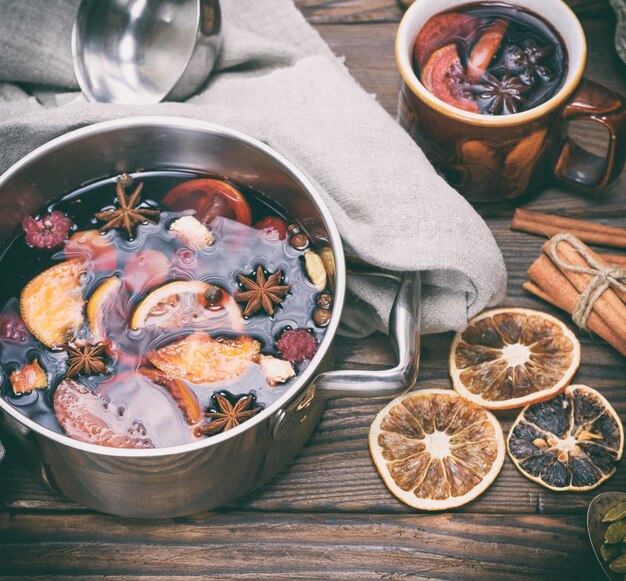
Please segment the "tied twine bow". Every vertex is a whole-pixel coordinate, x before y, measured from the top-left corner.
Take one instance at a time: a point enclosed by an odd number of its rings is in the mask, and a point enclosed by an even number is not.
[[[595,303],[608,288],[612,287],[626,293],[626,269],[613,266],[608,266],[596,260],[584,244],[576,237],[569,233],[561,233],[551,238],[550,247],[552,260],[562,269],[581,274],[586,274],[592,277],[589,283],[579,298],[572,313],[572,319],[580,328],[585,329]],[[558,244],[563,241],[568,242],[586,261],[588,268],[571,264],[558,256]]]

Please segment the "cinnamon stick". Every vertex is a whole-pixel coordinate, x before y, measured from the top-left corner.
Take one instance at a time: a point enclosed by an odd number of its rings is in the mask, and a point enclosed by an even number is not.
[[[584,242],[615,248],[626,248],[626,229],[594,223],[582,220],[567,218],[540,212],[526,210],[518,208],[515,212],[511,226],[513,230],[551,237],[562,232],[570,232]]]
[[[533,263],[528,271],[530,282],[523,283],[524,288],[540,298],[569,313],[572,313],[580,296],[577,290],[548,257],[543,254]],[[626,344],[602,318],[597,313],[592,312],[587,322],[587,327],[614,347],[626,357]]]
[[[604,263],[614,266],[617,266],[622,268],[626,268],[626,256],[607,254],[600,254],[599,257]]]
[[[622,342],[626,344],[626,305],[612,288],[608,288],[594,303],[593,309],[613,331]],[[589,267],[585,259],[566,241],[561,241],[558,246],[558,256],[568,264],[585,268]],[[592,275],[576,272],[557,266],[560,271],[579,293],[583,293],[592,279]],[[555,262],[555,258],[552,253],[550,241],[543,246],[544,253]]]

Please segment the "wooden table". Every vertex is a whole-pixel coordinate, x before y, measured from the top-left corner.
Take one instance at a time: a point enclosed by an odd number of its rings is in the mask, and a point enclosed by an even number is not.
[[[518,473],[508,458],[495,484],[478,500],[459,510],[442,514],[421,514],[400,503],[387,490],[373,467],[367,446],[367,428],[382,404],[357,399],[331,402],[320,425],[306,447],[284,472],[254,494],[218,511],[163,521],[141,521],[98,515],[52,493],[22,467],[15,453],[0,466],[0,575],[36,577],[52,576],[181,578],[212,576],[222,579],[450,579],[461,580],[482,579],[589,580],[603,578],[588,543],[585,525],[586,508],[594,494],[557,494],[533,484]],[[394,116],[399,82],[393,55],[394,35],[401,12],[393,0],[297,0],[300,7],[337,54],[344,55],[355,78]],[[539,253],[542,240],[508,230],[514,206],[506,204],[479,209],[496,236],[509,268],[509,292],[504,304],[552,310],[522,291],[525,270]],[[614,23],[605,0],[575,0],[589,40],[588,77],[626,94],[626,73],[610,44]],[[527,203],[526,207],[621,224],[626,214],[626,177],[605,192],[589,197],[551,188]],[[626,421],[626,360],[601,342],[582,333],[583,361],[575,380],[601,389]],[[360,340],[339,340],[335,363],[338,368],[368,367],[375,369],[390,365],[393,361],[384,336]],[[425,337],[419,387],[450,387],[446,356],[451,336]],[[626,490],[626,462],[622,461],[617,473],[600,491]],[[596,133],[584,127],[585,143],[596,142]],[[512,416],[503,416],[506,432]]]

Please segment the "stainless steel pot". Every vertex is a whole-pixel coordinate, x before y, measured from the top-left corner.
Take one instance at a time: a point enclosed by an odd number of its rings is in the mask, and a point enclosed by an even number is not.
[[[186,119],[163,117],[142,117],[95,124],[69,133],[46,144],[25,157],[0,177],[0,204],[3,209],[16,206],[15,200],[20,200],[19,211],[0,222],[0,237],[5,240],[11,228],[16,228],[24,215],[34,212],[46,202],[87,183],[125,171],[175,169],[222,175],[237,183],[262,190],[302,224],[317,244],[331,247],[334,258],[334,306],[332,318],[318,352],[294,385],[278,400],[244,424],[225,433],[190,444],[167,448],[145,450],[108,448],[76,441],[36,424],[0,398],[0,424],[4,433],[16,441],[50,487],[83,505],[107,513],[137,517],[172,517],[215,508],[255,489],[276,474],[304,444],[318,422],[328,399],[344,397],[388,397],[400,394],[414,385],[419,363],[420,291],[419,274],[412,273],[402,276],[390,323],[390,336],[398,356],[398,365],[385,371],[329,371],[330,351],[338,326],[345,297],[346,269],[341,240],[328,208],[308,178],[289,161],[264,144],[241,133],[220,126]]]

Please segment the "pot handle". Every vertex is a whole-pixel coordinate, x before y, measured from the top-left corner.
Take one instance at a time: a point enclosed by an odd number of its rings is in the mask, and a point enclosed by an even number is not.
[[[407,272],[402,274],[397,294],[391,312],[389,326],[389,335],[398,361],[397,365],[390,369],[379,371],[360,370],[332,371],[321,373],[314,380],[312,394],[314,399],[329,399],[349,397],[389,398],[403,393],[414,387],[418,374],[420,351],[421,305],[421,281],[419,272]],[[397,275],[380,271],[358,272],[367,276],[374,276],[399,280]]]

